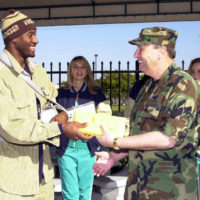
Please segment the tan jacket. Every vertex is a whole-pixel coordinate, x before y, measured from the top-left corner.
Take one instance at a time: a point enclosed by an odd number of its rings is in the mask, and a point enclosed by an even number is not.
[[[9,193],[24,195],[30,195],[39,193],[39,176],[38,147],[38,143],[43,142],[44,158],[43,170],[46,183],[53,177],[53,170],[49,152],[49,142],[58,145],[60,132],[57,122],[44,124],[41,120],[38,120],[37,111],[36,96],[38,97],[42,106],[43,106],[47,103],[46,99],[33,90],[19,75],[23,71],[27,74],[13,56],[8,51],[4,50],[4,51],[10,58],[14,68],[12,69],[9,68],[0,61],[0,135],[6,140],[0,142],[0,189]],[[57,90],[51,82],[45,70],[39,65],[27,60],[28,65],[32,74],[32,79],[38,87],[43,89],[44,93],[51,99],[54,99],[57,95]]]

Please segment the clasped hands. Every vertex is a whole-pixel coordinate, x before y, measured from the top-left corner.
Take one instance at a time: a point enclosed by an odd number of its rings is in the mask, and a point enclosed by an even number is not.
[[[53,117],[50,122],[55,122],[55,120],[58,124],[62,124],[62,127],[64,135],[73,140],[89,140],[93,137],[91,136],[85,135],[80,132],[79,129],[79,128],[83,128],[87,126],[87,123],[72,122],[68,122],[68,116],[66,112],[62,111]]]
[[[66,112],[63,111],[61,112],[52,118],[50,122],[55,122],[55,120],[58,124],[62,124],[62,128],[64,133],[67,137],[72,139],[75,140],[88,140],[92,138],[94,136],[90,136],[82,134],[79,130],[79,128],[83,128],[87,126],[87,123],[71,122],[66,122],[68,121],[68,117]],[[97,162],[95,163],[93,167],[94,175],[100,176],[101,175],[105,175],[114,164],[115,162],[109,154],[108,152],[95,152],[95,153],[98,158]],[[99,137],[97,137],[97,139],[101,145],[109,147],[112,147],[113,142],[113,138],[108,132],[105,126],[102,123],[103,134],[104,132],[103,136]]]

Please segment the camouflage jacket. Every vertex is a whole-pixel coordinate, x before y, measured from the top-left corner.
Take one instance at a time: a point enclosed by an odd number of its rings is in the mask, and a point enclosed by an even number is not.
[[[153,79],[147,80],[138,95],[131,116],[131,128],[130,135],[135,135],[153,131],[159,131],[171,137],[177,141],[176,147],[165,150],[138,151],[134,150],[129,150],[129,175],[125,195],[125,199],[132,200],[173,200],[190,200],[195,199],[196,191],[196,161],[195,156],[197,140],[197,131],[195,131],[198,107],[199,89],[194,79],[186,72],[177,67],[174,62],[164,73],[160,80],[154,81]]]

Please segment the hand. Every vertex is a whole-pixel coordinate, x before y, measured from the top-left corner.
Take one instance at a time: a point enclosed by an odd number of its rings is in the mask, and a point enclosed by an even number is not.
[[[102,126],[101,125],[103,132],[103,136],[97,137],[97,139],[102,146],[107,147],[113,147],[113,140],[114,140],[113,136],[109,133],[107,129],[104,125],[103,123]]]
[[[51,122],[57,121],[58,124],[63,124],[67,122],[68,120],[68,116],[66,112],[63,111],[59,113],[53,117],[50,121]]]
[[[84,135],[84,134],[79,131],[79,128],[83,128],[87,126],[87,123],[72,122],[68,122],[64,124],[62,124],[62,128],[65,136],[66,135],[69,138],[73,140],[90,140],[93,136]]]
[[[115,162],[113,158],[112,157],[108,152],[104,151],[102,152],[95,152],[95,154],[98,158],[98,159],[94,165],[93,164],[93,169],[94,175],[98,176],[103,175],[104,175],[111,169]]]

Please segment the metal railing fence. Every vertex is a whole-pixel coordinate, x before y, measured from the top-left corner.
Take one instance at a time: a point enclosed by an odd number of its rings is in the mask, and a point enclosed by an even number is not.
[[[137,61],[135,62],[135,66],[130,66],[130,62],[128,60],[126,67],[126,69],[121,69],[121,63],[119,60],[117,68],[115,65],[115,70],[113,70],[113,64],[114,63],[110,62],[108,68],[107,65],[105,69],[104,65],[104,61],[100,63],[100,70],[95,69],[95,62],[92,63],[92,69],[94,77],[101,77],[96,79],[100,81],[100,86],[104,91],[104,80],[105,76],[109,76],[110,83],[109,84],[109,88],[107,88],[109,92],[110,93],[106,94],[107,97],[110,101],[111,106],[117,103],[118,111],[121,111],[121,107],[123,103],[122,98],[122,97],[127,96],[125,97],[129,96],[130,89],[134,86],[130,84],[130,74],[134,74],[135,78],[135,81],[140,80],[140,75],[144,74],[139,70],[139,65]],[[47,70],[47,74],[48,73],[52,82],[56,75],[56,77],[58,81],[58,87],[61,87],[62,81],[62,75],[65,75],[65,80],[63,81],[67,81],[67,68],[69,64],[68,62],[66,67],[65,65],[65,70],[62,69],[62,66],[60,61],[58,64],[58,70],[54,70],[53,68],[53,64],[51,61],[49,70]],[[118,80],[117,79],[118,85],[118,94],[117,101],[113,103],[113,78],[114,74],[117,74]],[[127,76],[127,87],[125,93],[121,94],[121,75],[125,73]],[[184,69],[184,61],[182,61],[182,69]],[[41,63],[45,69],[46,67],[45,63]],[[134,70],[129,70],[131,69],[136,69]]]

